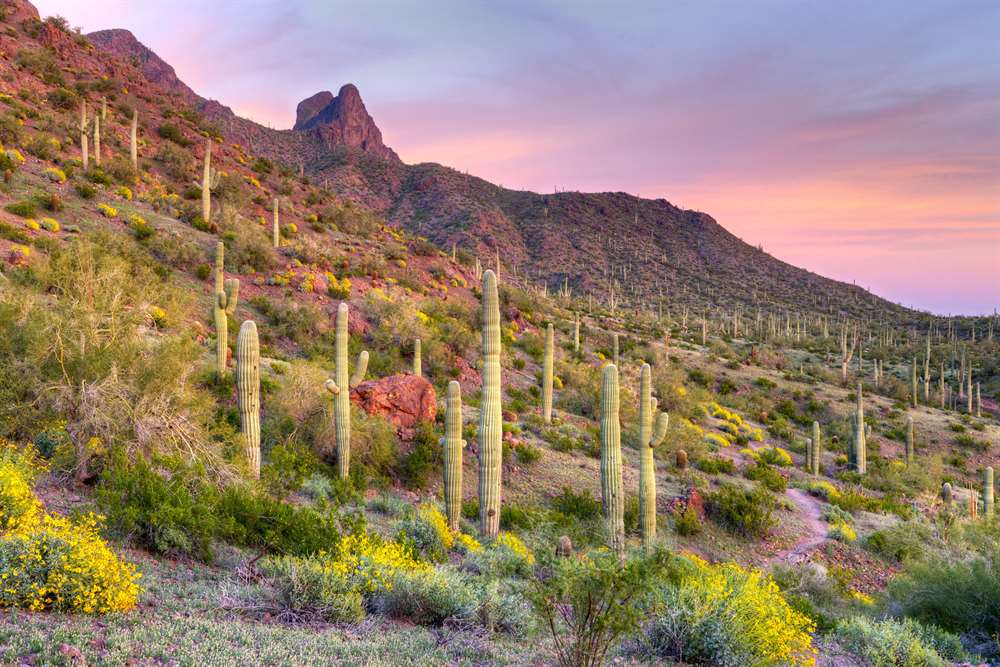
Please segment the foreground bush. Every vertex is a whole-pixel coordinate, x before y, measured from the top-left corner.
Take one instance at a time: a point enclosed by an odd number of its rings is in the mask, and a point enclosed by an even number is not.
[[[864,659],[870,667],[894,667],[898,666],[931,667],[946,667],[967,657],[961,643],[958,638],[931,626],[925,626],[911,619],[874,621],[863,617],[855,617],[838,624],[835,635],[840,645],[855,655]]]
[[[717,665],[721,667],[769,667],[781,665],[812,665],[815,655],[810,633],[815,629],[811,620],[791,607],[773,581],[758,570],[748,571],[733,563],[711,565],[692,557],[681,561],[681,565],[671,574],[669,583],[660,590],[656,615],[648,626],[646,640],[649,650],[656,655],[696,664]]]
[[[533,604],[551,633],[555,645],[558,664],[564,667],[588,667],[600,665],[615,641],[635,631],[645,614],[645,607],[670,558],[665,551],[653,550],[633,555],[622,564],[612,552],[600,551],[578,558],[563,559],[557,562],[550,577],[537,582],[531,596]]]
[[[748,491],[734,484],[725,484],[717,492],[710,495],[708,499],[708,509],[712,518],[731,531],[744,536],[756,538],[765,536],[775,524],[773,514],[776,504],[775,496],[760,486]]]

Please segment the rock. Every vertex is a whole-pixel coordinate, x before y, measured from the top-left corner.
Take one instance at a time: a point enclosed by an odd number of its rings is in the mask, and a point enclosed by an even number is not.
[[[337,97],[328,91],[322,91],[300,102],[297,107],[296,121],[293,130],[311,133],[322,141],[329,148],[344,145],[390,160],[398,160],[396,153],[384,145],[381,133],[364,105],[357,87],[352,84],[347,84],[340,88]]]
[[[564,535],[559,538],[556,550],[556,555],[559,557],[570,557],[573,553],[573,547],[571,539],[568,536]]]
[[[437,406],[436,394],[430,382],[424,378],[410,374],[400,374],[363,382],[351,391],[351,401],[370,414],[385,416],[396,428],[398,433],[404,436],[411,433],[419,422],[433,422],[436,416]]]

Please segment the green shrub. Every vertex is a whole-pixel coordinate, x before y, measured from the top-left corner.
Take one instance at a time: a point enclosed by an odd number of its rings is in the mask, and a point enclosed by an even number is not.
[[[98,503],[107,517],[109,527],[136,544],[152,551],[174,557],[181,556],[193,557],[208,561],[212,559],[211,542],[216,529],[216,518],[213,511],[214,495],[197,468],[169,461],[155,466],[142,458],[130,464],[124,456],[117,454],[103,473],[96,494]]]
[[[700,533],[702,529],[702,524],[697,511],[692,507],[688,506],[682,511],[676,510],[672,513],[674,524],[674,529],[679,535],[686,536],[691,536]]]
[[[33,200],[30,199],[8,204],[5,208],[6,211],[14,215],[25,218],[31,218],[36,216],[37,212],[37,203]]]
[[[887,559],[899,562],[905,562],[921,557],[933,538],[932,530],[926,525],[913,522],[908,522],[876,531],[867,537],[865,541],[865,546],[875,553]]]
[[[324,562],[313,559],[290,556],[266,558],[261,562],[260,569],[272,587],[275,600],[283,609],[317,617],[330,622],[354,623],[363,619],[365,614],[363,596],[342,572],[327,566]]]
[[[530,599],[550,633],[555,646],[557,661],[561,667],[596,667],[602,664],[611,646],[621,638],[635,632],[648,613],[647,604],[653,593],[657,581],[669,562],[670,556],[659,548],[633,554],[623,562],[610,552],[600,551],[578,558],[560,559],[554,565],[551,576],[534,580]]]
[[[744,472],[744,476],[748,479],[756,481],[772,492],[777,493],[783,493],[787,486],[787,482],[783,475],[776,469],[762,461],[747,467]]]
[[[900,621],[893,619],[873,620],[863,617],[855,617],[838,624],[834,635],[841,646],[862,659],[871,667],[895,667],[899,666],[930,667],[949,667],[954,662],[965,658],[966,654],[958,638],[931,626],[925,626],[914,620],[905,618]]]
[[[451,618],[461,619],[472,617],[478,606],[475,592],[466,582],[465,575],[446,569],[432,570],[400,570],[391,578],[391,585],[379,594],[374,604],[380,613],[421,625],[439,625]]]
[[[184,147],[190,146],[193,143],[185,137],[179,127],[175,125],[167,123],[163,123],[157,129],[157,134],[162,138]]]
[[[713,457],[703,457],[698,459],[694,464],[697,469],[708,474],[718,474],[720,473],[731,474],[735,473],[736,469],[735,463],[731,460],[727,458],[719,456]]]
[[[84,199],[93,199],[97,193],[97,188],[89,183],[81,181],[74,184],[74,189],[79,196]]]
[[[776,523],[773,514],[776,504],[774,496],[764,488],[756,487],[751,490],[746,490],[739,486],[725,483],[719,490],[708,497],[707,508],[711,517],[731,531],[746,537],[759,538],[765,536]]]
[[[425,489],[429,483],[431,475],[440,469],[442,457],[442,450],[439,441],[439,435],[431,423],[424,422],[419,424],[415,430],[411,451],[400,459],[398,466],[398,473],[401,480],[408,489]]]
[[[574,492],[570,487],[563,487],[561,493],[550,500],[553,509],[564,515],[573,517],[585,521],[599,518],[602,514],[602,503],[586,491]]]

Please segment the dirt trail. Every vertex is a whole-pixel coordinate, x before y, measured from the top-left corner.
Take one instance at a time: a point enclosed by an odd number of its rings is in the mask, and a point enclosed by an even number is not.
[[[818,501],[807,493],[797,488],[788,488],[784,494],[798,507],[798,512],[804,519],[808,532],[789,548],[769,558],[765,565],[769,566],[782,561],[793,563],[804,561],[811,552],[827,541],[827,528],[821,517],[821,509]]]

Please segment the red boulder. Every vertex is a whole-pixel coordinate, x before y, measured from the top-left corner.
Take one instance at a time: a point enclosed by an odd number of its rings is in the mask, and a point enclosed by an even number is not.
[[[437,402],[435,391],[430,382],[424,378],[410,374],[401,374],[363,382],[351,391],[351,401],[363,409],[369,414],[381,415],[388,419],[401,434],[411,431],[418,423],[426,421],[433,422],[436,416]]]

